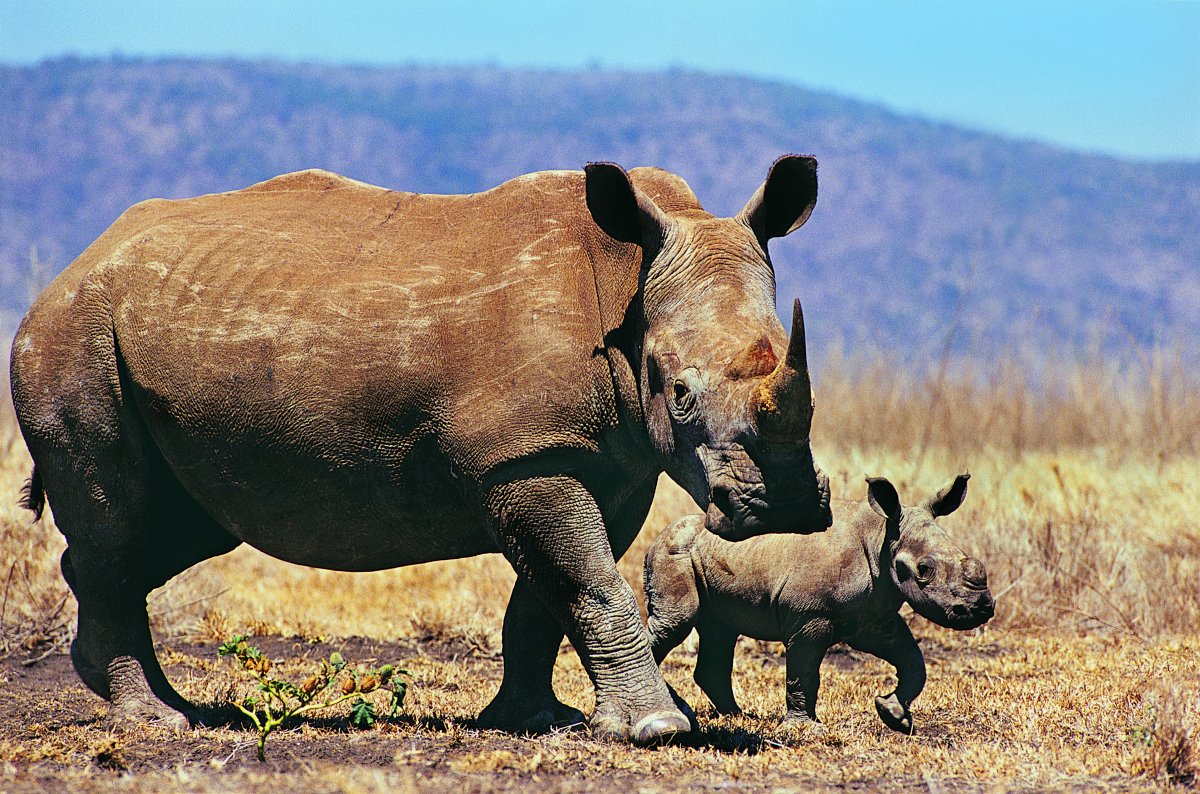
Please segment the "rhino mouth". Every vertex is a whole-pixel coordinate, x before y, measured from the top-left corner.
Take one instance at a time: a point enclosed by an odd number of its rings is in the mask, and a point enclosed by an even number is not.
[[[706,516],[706,529],[728,540],[739,540],[761,534],[776,533],[807,534],[824,530],[832,525],[829,479],[822,471],[814,470],[815,485],[809,493],[798,497],[793,490],[774,497],[761,482],[746,487],[727,478],[718,480],[711,486]]]
[[[995,615],[995,601],[986,593],[973,603],[955,603],[944,609],[943,614],[935,618],[929,618],[944,627],[956,630],[968,630],[976,628],[988,622]]]

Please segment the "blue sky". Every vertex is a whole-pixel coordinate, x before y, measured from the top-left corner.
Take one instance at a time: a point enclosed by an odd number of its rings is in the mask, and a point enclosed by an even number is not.
[[[62,55],[193,56],[263,58],[361,64],[489,64],[518,67],[658,70],[674,67],[766,77],[882,103],[897,110],[1017,137],[1037,139],[1074,149],[1136,158],[1200,160],[1200,0],[889,0],[885,2],[664,2],[613,0],[601,3],[547,2],[345,2],[217,0],[104,2],[0,0],[0,63],[27,64]]]

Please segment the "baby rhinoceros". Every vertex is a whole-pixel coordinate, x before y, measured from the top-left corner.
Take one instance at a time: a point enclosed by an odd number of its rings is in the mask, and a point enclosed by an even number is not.
[[[912,733],[911,704],[924,687],[926,676],[923,656],[898,608],[906,601],[918,613],[940,625],[961,630],[976,628],[992,617],[994,610],[983,563],[967,555],[935,521],[957,509],[965,498],[969,474],[962,474],[920,506],[902,506],[895,487],[885,478],[868,478],[867,503],[848,502],[833,514],[840,517],[825,532],[807,536],[776,534],[730,542],[704,530],[703,516],[683,517],[662,533],[645,558],[645,588],[654,656],[658,663],[696,627],[700,638],[694,679],[720,713],[739,713],[731,682],[734,648],[739,635],[786,643],[787,722],[815,721],[820,664],[828,649],[839,641],[883,659],[896,667],[897,687],[891,694],[874,699],[879,716],[890,729]]]

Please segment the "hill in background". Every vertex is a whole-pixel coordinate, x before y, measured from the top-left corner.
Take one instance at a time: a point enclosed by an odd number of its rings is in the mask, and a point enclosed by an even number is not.
[[[286,171],[317,166],[398,190],[471,193],[532,170],[580,167],[591,159],[663,167],[684,175],[709,210],[728,216],[741,208],[781,152],[813,153],[820,160],[820,199],[810,223],[794,236],[772,243],[782,307],[801,294],[817,348],[841,340],[853,349],[880,348],[923,359],[950,341],[956,350],[985,357],[1011,348],[1036,355],[1094,344],[1140,347],[1194,333],[1200,303],[1200,163],[1148,164],[1080,154],[965,130],[887,111],[877,106],[779,83],[685,72],[656,73],[511,71],[483,68],[357,68],[270,63],[63,59],[31,67],[0,67],[0,306],[10,330],[39,283],[63,267],[127,207],[147,197],[178,197],[238,188]]]

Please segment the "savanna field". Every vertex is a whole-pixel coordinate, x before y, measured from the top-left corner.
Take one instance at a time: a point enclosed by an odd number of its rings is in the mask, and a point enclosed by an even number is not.
[[[824,729],[782,730],[784,671],[781,645],[741,639],[733,675],[743,716],[716,716],[691,680],[696,648],[694,635],[663,664],[666,678],[697,710],[701,730],[677,745],[649,750],[596,742],[580,731],[526,738],[474,728],[474,718],[500,685],[500,624],[514,576],[502,558],[491,556],[360,575],[311,570],[272,560],[247,547],[199,565],[150,595],[150,611],[161,660],[177,690],[203,709],[210,725],[182,734],[149,727],[112,733],[102,721],[107,707],[78,681],[67,654],[76,605],[57,569],[63,542],[49,514],[38,523],[16,503],[31,466],[6,397],[0,427],[0,790],[235,791],[284,786],[305,791],[443,790],[640,791],[869,789],[916,790],[1143,790],[1195,786],[1200,751],[1200,388],[1183,354],[1166,352],[1039,362],[1034,374],[1016,358],[979,367],[939,366],[915,375],[886,357],[854,359],[830,353],[816,376],[815,456],[831,477],[835,498],[863,499],[865,475],[888,476],[906,503],[919,502],[963,469],[973,474],[964,507],[940,523],[987,566],[997,616],[981,629],[958,634],[904,611],[927,658],[929,684],[913,706],[915,736],[896,735],[879,723],[871,700],[896,684],[891,666],[839,645],[825,659],[818,711]],[[244,671],[216,654],[220,642],[247,633],[275,664],[273,674],[299,683],[333,650],[368,668],[394,662],[412,674],[403,712],[362,730],[351,727],[346,705],[287,723],[267,741],[265,764],[255,759],[255,735],[232,706],[251,690]],[[640,595],[643,554],[662,527],[696,507],[665,477],[642,534],[620,567]],[[592,689],[572,648],[563,643],[554,683],[562,700],[589,712]]]

